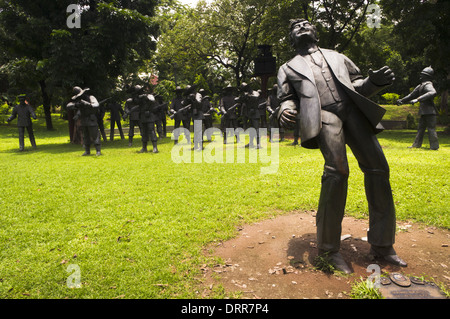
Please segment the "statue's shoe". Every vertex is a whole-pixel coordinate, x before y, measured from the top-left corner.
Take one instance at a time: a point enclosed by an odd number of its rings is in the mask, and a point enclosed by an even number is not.
[[[346,274],[350,274],[353,273],[353,272],[339,252],[330,253],[324,252],[319,252],[319,256],[320,256],[324,258],[338,271],[340,271]]]
[[[394,265],[403,267],[407,267],[407,263],[398,256],[393,249],[390,252],[386,254],[381,253],[378,249],[372,246],[370,252],[370,253],[374,258],[386,261],[387,262]]]

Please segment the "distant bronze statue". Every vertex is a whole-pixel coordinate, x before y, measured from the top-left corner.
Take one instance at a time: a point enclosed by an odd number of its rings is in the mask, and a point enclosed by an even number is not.
[[[395,241],[396,221],[394,203],[389,178],[389,167],[376,135],[382,128],[379,124],[386,111],[368,98],[392,83],[395,77],[393,73],[387,66],[375,71],[369,70],[369,77],[364,78],[355,64],[345,56],[335,51],[319,48],[316,28],[306,19],[291,20],[290,29],[290,37],[298,55],[280,67],[278,74],[278,97],[281,104],[278,115],[280,126],[291,127],[295,125],[296,119],[300,119],[300,131],[302,147],[313,149],[320,148],[325,161],[321,191],[316,219],[319,255],[326,257],[337,269],[348,273],[352,272],[340,253],[341,224],[344,214],[347,194],[349,170],[346,152],[346,144],[350,147],[365,177],[365,187],[369,210],[369,225],[368,238],[373,256],[393,264],[405,267],[406,263],[397,255],[393,247]]]
[[[193,139],[194,145],[193,150],[202,150],[203,148],[202,144],[203,140],[203,124],[204,116],[202,108],[202,97],[200,93],[196,89],[196,85],[188,86],[185,91],[185,97],[183,101],[183,106],[185,107],[190,106],[188,110],[190,111],[190,116],[192,119],[194,127],[194,134]]]
[[[97,115],[97,120],[99,131],[102,137],[104,142],[108,141],[107,140],[104,124],[104,117],[106,113],[105,107],[102,102],[99,102],[98,113],[97,111],[96,117]]]
[[[155,125],[158,116],[156,107],[157,105],[156,99],[153,95],[144,93],[139,96],[139,100],[140,120],[142,131],[142,148],[139,152],[147,152],[147,144],[150,139],[153,147],[153,153],[158,153],[157,142],[157,138],[155,130]]]
[[[424,68],[420,75],[421,84],[416,87],[411,93],[402,99],[397,100],[398,105],[404,104],[409,102],[413,104],[420,102],[419,111],[420,117],[418,131],[415,140],[411,148],[420,148],[422,145],[424,135],[426,130],[428,129],[428,135],[431,150],[439,150],[439,144],[436,130],[437,116],[436,108],[433,100],[436,95],[437,94],[432,82],[434,71],[431,67],[432,66]]]
[[[267,128],[267,116],[266,112],[267,102],[267,98],[263,95],[262,90],[259,90],[257,91],[260,96],[258,107],[260,119],[260,128]]]
[[[91,143],[95,145],[97,157],[101,155],[100,133],[98,128],[97,115],[99,111],[99,104],[97,100],[93,95],[89,94],[90,88],[82,89],[77,86],[72,89],[74,95],[71,99],[71,101],[67,106],[68,109],[76,110],[75,120],[80,120],[83,142],[85,150],[82,156],[90,155],[90,149]]]
[[[168,109],[168,105],[164,100],[162,95],[155,95],[156,100],[157,104],[156,121],[156,125],[158,136],[161,139],[166,137],[167,135],[167,121],[166,116]]]
[[[188,133],[190,128],[190,119],[188,109],[191,106],[183,107],[183,99],[184,101],[183,95],[184,89],[178,86],[175,91],[176,95],[171,101],[169,113],[171,118],[174,119],[174,132],[173,130],[174,138],[174,143],[177,144],[179,137],[177,128],[181,125],[186,129],[185,131],[186,135],[185,136],[186,140],[190,141],[190,136],[186,134]]]
[[[32,107],[31,107],[26,99],[26,95],[21,95],[17,98],[19,99],[19,104],[14,107],[11,116],[7,120],[8,123],[18,117],[17,124],[19,135],[19,150],[24,152],[24,141],[25,129],[27,130],[30,142],[33,148],[36,148],[36,144],[33,130],[31,118],[37,119],[36,115]]]
[[[226,144],[227,142],[227,129],[231,130],[232,129],[234,133],[233,134],[236,138],[236,142],[239,143],[239,131],[236,130],[238,126],[237,119],[238,119],[237,108],[239,104],[237,103],[236,98],[233,93],[234,88],[231,86],[227,86],[224,90],[224,94],[219,102],[219,109],[222,116],[222,127],[221,127],[223,134],[223,143]]]
[[[280,105],[277,96],[277,92],[278,88],[277,84],[274,84],[267,99],[266,106],[267,111],[269,114],[269,132],[270,142],[273,142],[273,135],[274,137],[273,130],[278,128],[279,132],[279,136],[280,142],[284,140],[285,131],[283,127],[279,127],[277,119],[277,114],[279,110]]]
[[[260,139],[260,134],[259,130],[260,126],[260,115],[259,110],[260,98],[260,94],[256,91],[251,88],[247,83],[243,82],[240,87],[241,95],[235,100],[242,105],[242,116],[248,120],[246,128],[250,127],[255,129],[250,131],[249,132],[249,143],[245,146],[252,148],[252,147],[261,148]],[[256,147],[254,141],[256,138]]]
[[[204,116],[203,125],[204,123],[204,128],[207,134],[206,139],[209,142],[213,141],[212,140],[212,135],[211,130],[208,130],[213,127],[213,113],[217,113],[217,112],[212,105],[211,101],[210,96],[207,95],[205,90],[203,89],[202,89],[198,91],[202,96],[201,105],[202,103],[202,111]]]
[[[121,139],[123,140],[125,139],[121,123],[121,116],[125,115],[124,114],[124,111],[120,103],[116,100],[113,100],[107,104],[106,109],[110,111],[110,141],[114,141],[115,129],[116,124],[119,131]]]
[[[142,147],[139,153],[145,153],[148,151],[147,146],[149,141],[151,141],[153,146],[153,153],[158,153],[157,142],[157,138],[155,130],[155,123],[157,119],[157,110],[158,112],[157,103],[155,97],[151,94],[147,94],[142,86],[136,85],[134,88],[134,95],[133,100],[134,106],[126,112],[131,114],[134,112],[139,112],[139,125],[141,133],[142,139]]]
[[[123,118],[125,121],[129,117],[129,131],[128,135],[129,139],[129,146],[131,147],[133,143],[135,127],[138,127],[142,137],[142,129],[140,126],[140,120],[139,118],[140,112],[138,107],[139,103],[139,93],[140,95],[144,87],[137,85],[131,87],[127,89],[127,93],[131,94],[131,97],[127,99],[125,104]]]

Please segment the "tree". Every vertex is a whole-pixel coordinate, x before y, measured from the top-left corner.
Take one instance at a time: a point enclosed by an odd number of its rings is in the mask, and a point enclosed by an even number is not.
[[[407,72],[408,84],[401,93],[404,94],[409,93],[409,88],[414,87],[419,81],[419,75],[421,70],[427,66],[431,65],[435,71],[435,80],[437,83],[437,89],[445,96],[448,94],[449,84],[448,78],[450,73],[448,62],[448,57],[450,54],[450,45],[449,41],[450,37],[450,3],[445,0],[424,1],[420,0],[381,0],[380,3],[383,9],[384,14],[388,20],[394,21],[394,26],[392,32],[392,36],[396,38],[395,49],[401,54],[407,65]],[[445,105],[446,98],[441,100]]]
[[[144,61],[152,57],[158,26],[152,18],[157,0],[118,0],[114,1],[66,0],[53,1],[49,0],[34,1],[30,0],[0,0],[0,41],[5,59],[1,70],[8,75],[11,92],[36,89],[29,83],[37,83],[40,90],[48,129],[52,129],[50,109],[52,99],[66,100],[71,94],[71,88],[75,85],[89,87],[98,95],[105,96],[115,90],[120,77],[137,71]],[[73,3],[78,4],[80,11],[81,28],[69,28],[66,23],[68,18],[67,7]],[[26,65],[28,71],[24,74],[22,66]],[[25,77],[27,81],[17,82],[21,77]]]
[[[191,80],[195,79],[196,73],[204,72],[203,77],[208,78],[210,73],[229,77],[227,70],[232,73],[232,79],[228,80],[239,85],[243,80],[251,77],[253,71],[251,66],[254,58],[257,54],[257,47],[263,31],[262,22],[269,7],[275,4],[276,0],[246,0],[242,1],[234,0],[220,0],[208,5],[201,1],[196,9],[187,10],[185,15],[177,19],[171,30],[168,30],[161,36],[158,49],[160,59],[168,62],[173,66],[183,66],[184,73],[191,72]]]
[[[273,52],[277,57],[280,64],[291,58],[293,54],[288,35],[289,29],[289,20],[294,18],[303,17],[308,19],[317,25],[319,34],[324,47],[331,48],[336,48],[341,51],[346,49],[360,30],[361,25],[365,19],[368,2],[359,0],[348,1],[336,0],[307,1],[303,0],[245,0],[241,1],[233,0],[217,0],[208,5],[201,1],[196,8],[188,10],[184,9],[184,15],[180,17],[180,11],[176,11],[176,19],[172,19],[171,29],[163,32],[158,48],[159,58],[173,65],[184,66],[183,72],[198,72],[202,67],[206,67],[208,72],[212,72],[228,70],[232,72],[230,81],[238,85],[244,80],[248,81],[253,75],[253,61],[258,53],[257,47],[261,44],[268,44],[273,46]]]

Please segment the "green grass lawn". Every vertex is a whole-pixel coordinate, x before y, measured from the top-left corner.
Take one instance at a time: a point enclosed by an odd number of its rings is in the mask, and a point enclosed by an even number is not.
[[[174,163],[171,156],[173,141],[167,138],[158,143],[160,153],[137,154],[140,147],[140,137],[135,138],[135,145],[130,148],[125,140],[103,143],[101,156],[80,157],[83,152],[81,145],[69,145],[67,123],[54,117],[55,131],[47,132],[42,118],[34,125],[38,148],[32,151],[26,139],[26,152],[18,153],[18,135],[16,125],[0,125],[0,167],[1,173],[0,214],[0,298],[198,298],[200,265],[218,262],[204,257],[203,250],[208,244],[227,239],[237,235],[237,226],[298,210],[317,209],[323,161],[319,151],[290,146],[288,141],[281,143],[278,171],[273,174],[261,174],[261,168],[269,165],[260,161],[240,163]],[[391,181],[399,220],[411,220],[446,228],[450,227],[449,173],[450,137],[440,134],[440,151],[430,151],[426,140],[424,149],[407,149],[414,139],[415,131],[386,131],[378,135],[391,167]],[[350,171],[347,214],[361,218],[367,218],[367,204],[365,199],[362,174],[351,152],[349,152]],[[67,280],[72,273],[67,272],[69,265],[77,265],[80,269],[81,289],[68,289]],[[215,288],[213,297],[222,298],[224,293],[220,288]],[[226,151],[231,151],[234,145],[226,145]]]
[[[390,120],[405,121],[409,113],[412,114],[417,120],[420,116],[418,114],[419,108],[419,104],[412,105],[410,104],[405,104],[401,105],[382,105],[382,107],[386,109],[386,113],[383,118],[385,120]]]

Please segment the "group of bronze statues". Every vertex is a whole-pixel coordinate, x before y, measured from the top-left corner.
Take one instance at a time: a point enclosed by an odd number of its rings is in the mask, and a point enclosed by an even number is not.
[[[189,142],[191,119],[194,124],[194,150],[201,150],[204,130],[213,126],[212,113],[221,114],[221,126],[224,144],[228,142],[227,132],[233,132],[232,139],[239,143],[239,127],[245,128],[252,127],[248,147],[261,148],[259,127],[277,128],[280,133],[280,140],[284,139],[284,129],[294,129],[294,145],[300,137],[302,147],[310,149],[320,149],[325,161],[316,222],[319,256],[325,256],[339,270],[348,273],[352,272],[340,252],[341,225],[345,210],[349,172],[346,145],[350,147],[365,177],[364,183],[369,209],[369,222],[368,241],[371,246],[370,252],[374,257],[404,268],[407,263],[399,257],[393,247],[395,242],[396,220],[394,204],[389,178],[389,166],[376,135],[384,129],[380,123],[385,110],[369,98],[393,83],[395,75],[387,65],[376,71],[369,70],[369,77],[363,77],[358,67],[346,56],[336,51],[320,48],[315,26],[305,19],[297,19],[290,22],[290,38],[297,54],[278,69],[277,82],[267,98],[244,82],[238,88],[226,87],[217,108],[212,105],[210,97],[193,85],[183,89],[177,86],[174,97],[169,106],[160,97],[146,92],[142,86],[136,85],[127,90],[130,95],[123,111],[117,101],[111,103],[111,140],[114,135],[114,123],[118,125],[122,139],[124,138],[120,123],[120,115],[130,123],[129,146],[133,143],[134,129],[138,125],[142,138],[142,152],[147,152],[147,144],[151,140],[154,154],[158,152],[156,128],[165,135],[166,115],[174,120],[174,129],[182,126]],[[412,147],[421,147],[425,130],[429,129],[430,149],[437,150],[439,146],[436,131],[436,112],[433,102],[436,93],[432,83],[433,69],[429,66],[422,71],[421,78],[422,82],[410,95],[398,100],[398,104],[420,102],[420,121],[417,136]],[[101,104],[88,90],[75,87],[73,97],[67,107],[80,123],[85,151],[83,155],[89,155],[91,144],[95,147],[97,155],[101,155],[101,148],[98,117]],[[18,116],[20,147],[23,151],[24,129],[28,129],[32,145],[35,146],[30,117],[37,118],[32,109],[22,96],[9,121]],[[179,130],[175,130],[172,139],[178,144]],[[267,111],[270,117],[267,123]]]

